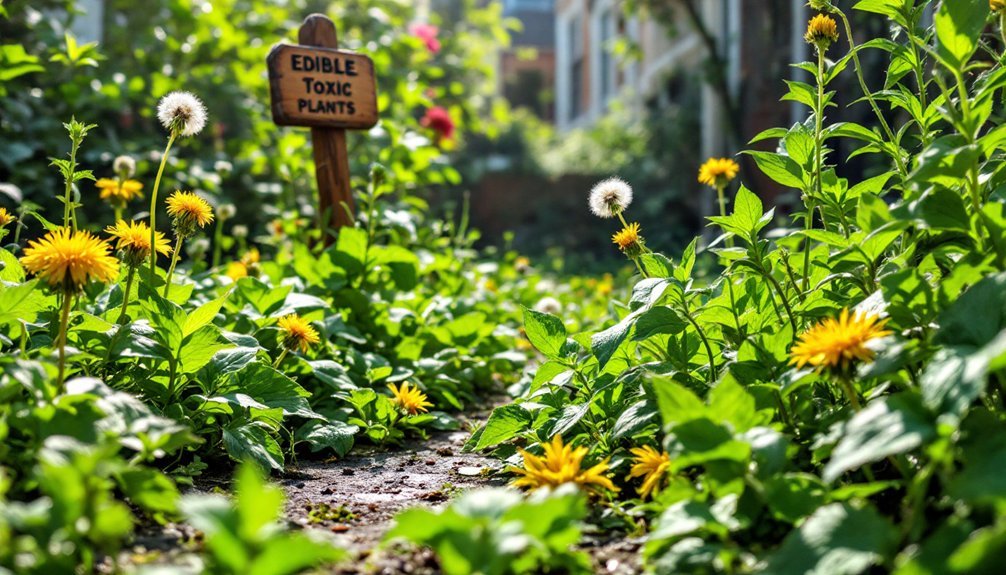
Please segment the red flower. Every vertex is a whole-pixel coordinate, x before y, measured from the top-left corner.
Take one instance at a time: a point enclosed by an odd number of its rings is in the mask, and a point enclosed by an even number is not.
[[[439,106],[435,106],[428,109],[421,121],[421,125],[436,132],[438,136],[438,141],[444,139],[451,140],[455,130],[455,125],[449,113],[445,108]]]
[[[434,54],[438,53],[441,48],[441,44],[438,38],[439,29],[435,26],[423,23],[415,23],[410,26],[410,33],[423,41],[430,52]]]

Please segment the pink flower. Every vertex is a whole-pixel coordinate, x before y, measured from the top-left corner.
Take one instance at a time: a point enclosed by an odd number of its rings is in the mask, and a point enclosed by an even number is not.
[[[455,125],[449,113],[445,108],[439,106],[435,106],[428,109],[421,121],[421,125],[432,130],[437,133],[438,141],[446,139],[447,140],[452,139],[455,129]]]
[[[430,24],[420,23],[413,23],[409,29],[410,33],[424,42],[427,48],[431,53],[435,54],[439,52],[441,48],[441,44],[438,38],[439,28]]]

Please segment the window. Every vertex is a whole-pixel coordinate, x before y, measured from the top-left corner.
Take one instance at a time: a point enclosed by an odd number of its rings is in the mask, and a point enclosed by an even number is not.
[[[602,106],[612,97],[614,90],[613,81],[613,69],[612,47],[615,31],[615,20],[612,9],[608,7],[600,14],[600,36],[598,46],[600,53],[599,77],[600,81],[600,102]]]
[[[569,28],[568,32],[570,61],[570,94],[569,121],[574,120],[584,112],[584,75],[585,57],[582,15],[578,14],[569,20]]]

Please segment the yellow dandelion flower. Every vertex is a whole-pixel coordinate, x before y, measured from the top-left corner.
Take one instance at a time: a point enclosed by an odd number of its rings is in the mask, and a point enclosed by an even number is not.
[[[847,370],[854,361],[869,362],[874,359],[874,352],[866,345],[873,340],[893,333],[883,328],[887,320],[883,320],[876,315],[858,312],[851,315],[846,307],[837,318],[827,318],[809,329],[801,336],[799,341],[791,350],[790,364],[800,368],[810,365],[819,370],[829,368]]]
[[[633,455],[633,465],[627,479],[632,479],[643,476],[643,482],[637,489],[637,493],[644,499],[655,491],[659,491],[661,482],[670,466],[670,458],[668,452],[659,452],[651,446],[646,446],[639,448],[633,448],[629,450]]]
[[[609,468],[607,459],[586,470],[581,469],[582,461],[588,452],[588,448],[584,447],[575,448],[570,445],[564,445],[561,435],[556,434],[550,443],[542,444],[544,451],[544,457],[537,456],[523,450],[519,450],[524,460],[524,468],[511,467],[510,471],[521,476],[512,482],[513,486],[534,489],[542,487],[556,487],[568,483],[572,483],[591,492],[597,492],[599,487],[613,491],[619,491],[605,474]]]
[[[12,214],[10,214],[6,208],[0,207],[0,229],[4,228],[16,220],[15,216]]]
[[[128,221],[120,220],[113,226],[108,226],[105,231],[116,239],[116,248],[123,251],[128,264],[132,266],[139,265],[150,253],[151,246],[150,241],[151,237],[149,228],[145,222],[139,221]],[[169,255],[172,250],[163,233],[155,232],[155,250],[158,254]]]
[[[301,352],[306,352],[309,348],[309,346],[320,342],[319,333],[306,321],[297,314],[291,314],[279,319],[278,325],[284,335],[284,346],[288,349],[300,348]]]
[[[230,262],[227,267],[225,274],[234,281],[235,281],[248,276],[248,267],[243,262],[237,261],[235,262]]]
[[[637,223],[629,223],[621,230],[612,236],[612,240],[619,248],[624,253],[630,257],[637,257],[642,251],[643,240],[640,234],[640,225]]]
[[[996,12],[996,13],[1006,11],[1006,0],[990,0],[989,3],[991,11]]]
[[[411,415],[427,412],[429,407],[433,407],[432,403],[428,401],[427,395],[422,392],[418,387],[414,386],[410,388],[410,384],[404,381],[399,388],[392,384],[386,385],[393,395],[393,401],[397,406]]]
[[[189,192],[175,191],[167,200],[167,213],[174,218],[174,224],[177,234],[188,237],[193,234],[196,226],[203,227],[213,221],[214,217],[212,208],[205,200],[193,193]]]
[[[116,204],[125,204],[134,199],[143,197],[142,192],[143,184],[139,181],[130,179],[122,180],[116,179],[102,178],[96,181],[96,187],[100,189],[100,198]]]
[[[25,250],[21,262],[27,270],[45,281],[51,286],[61,286],[68,291],[78,290],[91,280],[105,283],[114,281],[118,275],[119,263],[117,259],[110,255],[111,245],[86,231],[72,231],[68,228],[59,228],[51,231],[39,240],[31,241]]]
[[[698,176],[698,181],[703,184],[716,188],[724,187],[734,180],[739,173],[740,167],[737,162],[729,158],[709,158],[700,168]]]
[[[807,31],[805,35],[805,41],[816,46],[820,49],[825,50],[833,43],[839,39],[839,35],[837,23],[832,17],[824,14],[819,14],[809,21]]]
[[[242,256],[241,261],[246,267],[249,267],[260,263],[260,253],[258,249],[254,247],[252,247]]]

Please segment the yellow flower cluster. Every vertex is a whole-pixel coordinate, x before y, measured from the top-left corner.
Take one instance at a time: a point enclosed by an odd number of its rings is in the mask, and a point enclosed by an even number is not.
[[[129,179],[122,180],[120,179],[100,178],[95,185],[100,191],[100,198],[109,202],[114,206],[121,207],[134,199],[143,197],[142,192],[143,184],[137,180]]]
[[[288,350],[299,349],[303,352],[307,351],[311,345],[319,343],[320,341],[319,333],[305,320],[296,314],[290,314],[279,319],[278,325],[284,337],[283,344]]]
[[[90,281],[109,283],[118,277],[119,261],[110,254],[111,246],[105,241],[94,236],[86,231],[74,231],[67,228],[58,228],[47,233],[43,238],[29,242],[20,261],[27,270],[54,287],[58,287],[67,292],[79,291]]]
[[[175,191],[167,200],[167,212],[174,220],[174,225],[176,233],[184,237],[188,237],[195,233],[195,227],[203,227],[212,222],[214,218],[212,207],[202,198],[191,192]]]
[[[698,181],[703,184],[716,188],[721,188],[727,186],[738,175],[740,167],[734,159],[726,158],[710,158],[700,167]]]
[[[824,14],[819,14],[809,21],[807,31],[805,35],[805,41],[816,46],[821,50],[826,50],[833,43],[839,39],[839,35],[837,23],[832,17]]]
[[[586,470],[581,469],[582,462],[588,451],[587,447],[575,447],[564,445],[561,435],[556,434],[550,443],[542,444],[544,456],[540,457],[523,450],[519,450],[524,460],[524,468],[511,467],[510,470],[520,476],[511,483],[515,486],[535,489],[543,487],[557,487],[567,483],[571,483],[592,492],[597,492],[598,488],[619,491],[605,474],[609,468],[607,459]]]
[[[844,309],[838,318],[827,318],[806,331],[792,348],[790,364],[800,368],[811,366],[818,370],[833,369],[847,371],[854,361],[868,362],[873,360],[875,352],[866,345],[873,340],[893,333],[883,327],[887,323],[876,315],[860,312],[850,313],[848,309]]]
[[[122,257],[130,267],[137,266],[150,255],[151,243],[150,229],[145,222],[119,220],[115,225],[106,228],[106,232],[116,239],[116,248],[122,251]],[[155,232],[155,250],[158,254],[169,255],[172,250],[163,233]]]
[[[388,384],[388,388],[391,392],[393,396],[393,402],[402,410],[411,415],[427,412],[429,407],[434,405],[428,401],[427,395],[422,392],[419,388],[414,386],[410,387],[409,382],[405,382],[399,387],[394,384]]]

